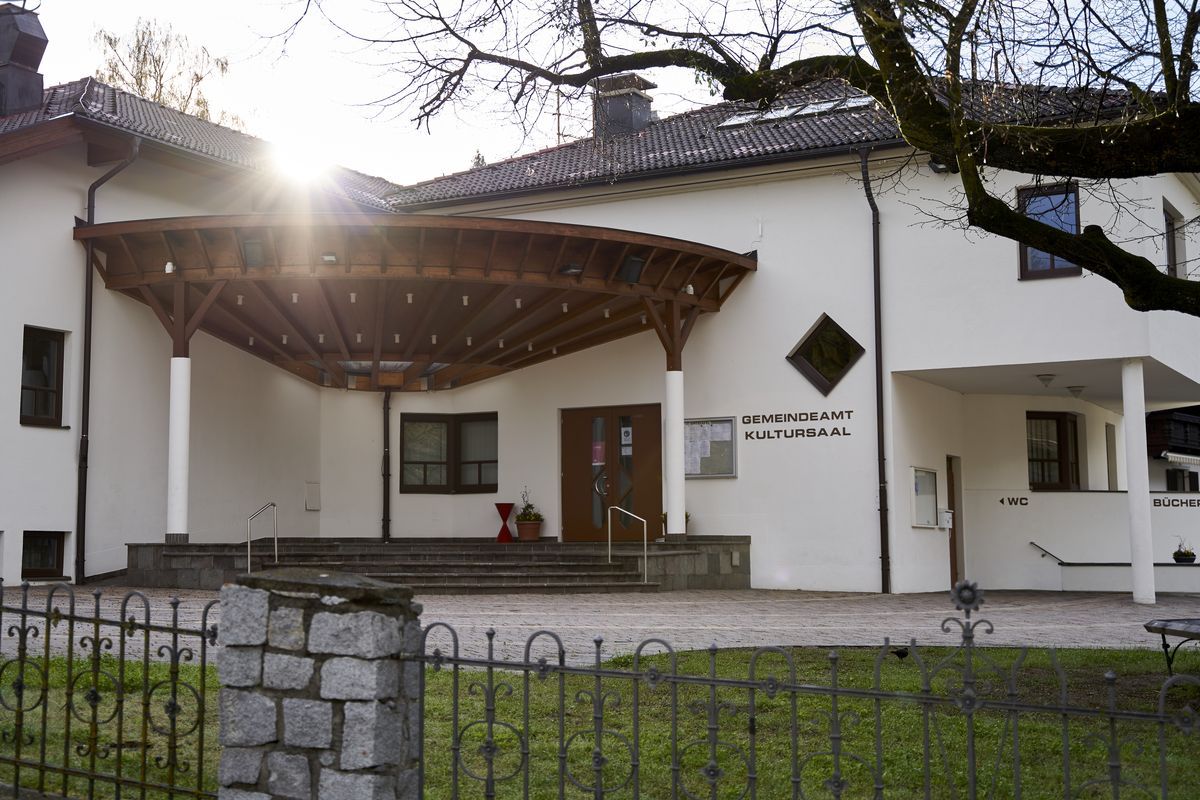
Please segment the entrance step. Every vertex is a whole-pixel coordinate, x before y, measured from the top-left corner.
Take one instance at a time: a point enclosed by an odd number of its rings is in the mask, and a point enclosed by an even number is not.
[[[552,540],[500,544],[491,539],[413,539],[397,540],[280,538],[279,561],[275,562],[273,541],[256,539],[251,546],[253,572],[280,567],[308,567],[360,574],[413,587],[420,594],[640,592],[692,588],[736,589],[749,587],[749,537],[698,537],[683,543],[650,543],[648,550],[649,581],[643,582],[642,544],[614,543],[611,564],[606,543],[562,543]],[[215,589],[246,571],[247,551],[245,543],[130,544],[127,583],[133,586]]]

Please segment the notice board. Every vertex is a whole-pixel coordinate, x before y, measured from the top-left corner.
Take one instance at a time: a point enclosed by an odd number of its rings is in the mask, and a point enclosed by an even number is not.
[[[685,420],[685,477],[692,478],[736,477],[736,442],[735,417],[717,417]]]

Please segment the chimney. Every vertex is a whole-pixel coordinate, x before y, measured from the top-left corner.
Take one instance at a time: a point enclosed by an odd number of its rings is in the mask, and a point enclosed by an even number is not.
[[[594,136],[598,138],[609,138],[642,130],[652,121],[651,109],[652,97],[645,92],[658,86],[634,73],[623,73],[595,79],[592,83],[594,89],[593,110]]]
[[[43,101],[43,77],[38,71],[48,40],[35,13],[24,9],[12,3],[0,4],[0,117],[40,108]]]

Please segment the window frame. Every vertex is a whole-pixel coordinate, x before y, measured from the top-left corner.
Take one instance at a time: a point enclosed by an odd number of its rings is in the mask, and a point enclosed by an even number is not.
[[[27,386],[22,379],[20,386],[22,397],[26,391],[54,393],[54,416],[33,416],[20,413],[19,422],[24,426],[51,428],[62,428],[63,389],[66,333],[58,330],[25,324],[23,330],[21,358],[24,365],[30,333],[34,332],[38,337],[53,339],[58,347],[58,353],[54,387]]]
[[[1164,230],[1164,253],[1166,264],[1166,274],[1172,277],[1185,278],[1187,274],[1181,274],[1179,238],[1179,229],[1183,221],[1183,217],[1164,197],[1163,204]]]
[[[1081,491],[1081,465],[1079,459],[1079,428],[1076,414],[1068,412],[1026,411],[1026,471],[1028,480],[1028,469],[1030,461],[1028,449],[1029,445],[1028,422],[1032,420],[1051,420],[1056,422],[1057,428],[1056,433],[1060,443],[1057,461],[1060,479],[1057,483],[1035,483],[1029,479],[1029,487],[1031,491]],[[1067,436],[1066,426],[1068,422],[1074,429],[1071,436]],[[1075,468],[1073,472],[1071,468],[1072,456]],[[1062,445],[1065,440],[1070,446]]]
[[[498,483],[463,484],[461,480],[461,469],[463,465],[475,464],[480,465],[494,463],[499,467],[498,448],[496,461],[463,461],[460,451],[461,435],[460,429],[463,423],[483,421],[498,422],[498,412],[478,412],[459,414],[415,413],[402,413],[400,420],[399,464],[398,491],[404,494],[485,494],[498,492]],[[410,462],[405,459],[405,443],[406,425],[410,422],[435,422],[447,425],[447,460],[443,462]],[[447,472],[447,484],[436,486],[427,484],[405,485],[405,465],[410,464],[444,464]]]
[[[1074,182],[1022,187],[1017,190],[1018,212],[1028,217],[1027,210],[1029,199],[1060,194],[1065,196],[1069,195],[1073,200],[1075,209],[1074,234],[1078,235],[1081,230],[1080,209],[1078,187]],[[1029,270],[1029,249],[1038,250],[1024,243],[1019,243],[1019,280],[1035,280],[1078,276],[1082,275],[1082,268],[1078,265],[1060,268],[1052,266],[1047,270]],[[1051,259],[1058,260],[1058,256],[1047,254]]]
[[[65,547],[66,531],[24,530],[22,538],[22,558],[21,575],[22,579],[32,579],[63,578],[65,571]],[[24,555],[28,540],[31,536],[52,539],[55,543],[57,554],[58,570],[37,568],[25,568],[24,563]]]

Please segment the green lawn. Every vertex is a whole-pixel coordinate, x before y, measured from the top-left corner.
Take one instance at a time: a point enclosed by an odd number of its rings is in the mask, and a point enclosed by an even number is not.
[[[1014,771],[1019,770],[1024,798],[1063,798],[1063,722],[1059,713],[1021,713],[1018,729],[1019,768],[1013,765],[1013,730],[1006,715],[987,711],[976,716],[975,746],[979,797],[1014,797]],[[709,689],[699,684],[680,687],[677,700],[680,783],[694,797],[740,798],[748,787],[750,739],[749,692],[743,688],[718,690],[717,766],[723,771],[715,796],[702,770],[709,764]],[[1151,651],[1072,651],[1058,653],[1069,687],[1069,705],[1102,709],[1109,700],[1103,672],[1115,670],[1118,708],[1153,711],[1165,675],[1162,654]],[[758,691],[755,698],[756,797],[772,800],[793,797],[792,696]],[[924,722],[920,705],[884,701],[881,716],[885,797],[912,798],[925,796]],[[671,798],[671,694],[664,683],[652,691],[643,683],[639,689],[640,797]],[[815,694],[797,698],[796,758],[803,797],[833,797],[825,783],[832,777],[830,699]],[[558,677],[541,680],[530,680],[530,797],[558,797]],[[871,699],[840,699],[843,798],[868,798],[874,795],[875,705]],[[930,714],[929,780],[932,797],[965,797],[966,717],[953,707]],[[632,797],[629,745],[634,740],[632,690],[629,680],[605,679],[600,690],[621,699],[604,709],[602,785],[625,788],[605,796]],[[450,797],[451,675],[444,671],[427,675],[426,798]],[[567,748],[566,768],[584,787],[594,786],[594,677],[571,676],[563,683],[565,738],[581,733]],[[1109,784],[1083,785],[1109,776],[1106,721],[1081,719],[1068,723],[1071,782],[1075,797],[1114,797]],[[1116,726],[1124,764],[1122,797],[1159,797],[1157,726],[1123,721]],[[1170,797],[1200,798],[1200,730],[1188,736],[1173,726],[1164,728]],[[1041,705],[1058,703],[1058,679],[1047,654],[1029,655],[1016,677],[1017,701]],[[496,776],[517,773],[512,780],[497,782],[497,798],[522,797],[520,742],[513,730],[497,727]],[[839,687],[871,688],[876,650],[842,647],[838,665]],[[828,687],[832,676],[828,651],[820,648],[790,648],[800,683]],[[889,655],[883,662],[881,687],[888,691],[919,692],[921,671],[914,661]],[[494,680],[510,682],[514,693],[496,692],[497,717],[522,731],[523,678],[497,672]],[[469,684],[487,685],[486,673],[460,673],[459,727],[484,718],[482,693],[469,693]],[[480,749],[486,726],[469,727],[463,741],[464,766],[482,777],[487,771]],[[722,678],[747,679],[750,651],[732,650],[718,654],[715,673]],[[679,675],[709,675],[709,654],[693,652],[679,655]],[[1182,686],[1172,692],[1170,709],[1200,708],[1200,690]],[[757,678],[786,677],[785,661],[779,656],[761,659]],[[986,698],[1006,696],[1006,681],[980,678],[979,693]],[[1011,668],[1018,651],[988,648],[984,653],[1006,671]],[[483,797],[483,783],[460,773],[461,798]],[[956,679],[948,674],[934,682],[934,692],[948,694]],[[592,797],[567,779],[566,797]],[[922,651],[928,664],[949,654],[948,649]],[[632,657],[608,661],[608,667],[633,668]],[[1181,656],[1180,667],[1195,666],[1200,657]],[[649,660],[662,672],[670,667],[664,658]],[[1132,783],[1151,787],[1150,795],[1132,791]]]
[[[168,680],[168,665],[156,662],[144,676],[139,663],[127,663],[122,681],[126,695],[118,760],[115,691],[119,670],[115,658],[102,659],[96,753],[87,747],[92,709],[84,697],[91,682],[89,661],[76,658],[70,673],[78,681],[75,702],[68,708],[68,666],[63,658],[51,660],[48,703],[24,714],[23,760],[44,760],[52,769],[20,768],[21,785],[80,798],[90,794],[86,777],[64,776],[59,767],[98,771],[135,780],[163,783],[169,779],[167,736],[152,730],[169,724],[164,708],[170,685],[160,684],[149,705],[152,724],[143,727],[142,690]],[[558,797],[558,713],[560,691],[565,700],[564,737],[578,735],[568,748],[566,766],[582,785],[594,782],[592,676],[532,678],[530,683],[530,798]],[[1118,707],[1153,711],[1164,676],[1163,656],[1155,651],[1060,651],[1072,706],[1102,709],[1108,701],[1104,670],[1115,670]],[[758,799],[792,798],[791,695],[755,692],[755,761]],[[888,700],[881,715],[885,797],[922,797],[924,790],[923,716],[919,705]],[[657,800],[671,797],[671,688],[662,682],[655,689],[639,684],[640,797]],[[1018,735],[1023,797],[1063,798],[1062,718],[1056,713],[1021,714]],[[742,797],[747,784],[750,737],[749,691],[725,688],[718,691],[718,799]],[[612,797],[631,798],[629,745],[633,742],[633,695],[630,680],[606,678],[600,688],[605,695],[602,778]],[[823,785],[831,776],[830,699],[814,693],[797,698],[796,755],[805,797],[832,797]],[[681,784],[694,796],[712,798],[702,770],[709,762],[709,688],[695,684],[680,686],[676,700]],[[875,709],[871,699],[839,699],[844,798],[872,797]],[[449,798],[452,735],[449,670],[427,672],[426,798]],[[951,707],[929,715],[931,796],[965,796],[965,716]],[[184,789],[215,791],[218,756],[216,673],[210,669],[204,690],[206,709],[204,724],[181,739],[175,778]],[[1013,797],[1013,731],[1004,715],[986,711],[977,716],[975,747],[980,796]],[[1068,724],[1071,782],[1077,797],[1113,797],[1109,784],[1083,785],[1109,776],[1106,721],[1077,718]],[[1116,725],[1125,781],[1152,787],[1149,795],[1125,789],[1121,797],[1158,796],[1158,728],[1152,724],[1123,722]],[[1188,736],[1172,725],[1164,727],[1170,797],[1200,798],[1200,730]],[[488,683],[486,672],[462,670],[459,675],[463,766],[483,776],[484,725],[466,726],[483,718],[484,697],[469,686]],[[1055,704],[1059,683],[1046,653],[1031,654],[1016,674],[1017,699],[1028,704]],[[496,774],[517,773],[514,779],[497,783],[497,798],[522,797],[523,781],[518,733],[497,725]],[[839,686],[864,689],[872,686],[875,650],[842,647],[838,663]],[[832,669],[827,649],[790,648],[801,684],[829,687]],[[496,671],[495,683],[509,683],[514,692],[497,691],[497,719],[523,730],[524,676]],[[915,659],[889,656],[882,662],[881,685],[886,691],[919,692],[922,683]],[[715,671],[721,678],[746,679],[751,651],[731,650],[718,654]],[[13,757],[15,712],[0,706],[0,757]],[[703,677],[710,672],[708,653],[680,653],[677,673]],[[1170,695],[1169,709],[1200,708],[1200,689],[1179,686]],[[787,678],[782,656],[765,656],[758,663],[758,678]],[[183,689],[177,719],[183,730],[197,720],[196,697]],[[16,664],[0,670],[0,698],[12,706]],[[484,784],[460,773],[460,798],[484,797]],[[1005,696],[1005,682],[981,676],[979,691],[986,698]],[[980,651],[1008,671],[1017,651],[991,648]],[[197,665],[183,664],[180,679],[199,690]],[[114,798],[113,782],[99,779],[92,785],[96,797]],[[1180,668],[1200,672],[1200,653],[1183,653]],[[956,680],[944,677],[934,683],[934,693],[949,693]],[[607,668],[632,670],[632,657],[607,661]],[[0,763],[0,782],[13,783],[14,766]],[[593,797],[566,780],[566,797]],[[948,654],[945,649],[922,651],[928,664]],[[642,664],[668,672],[666,659],[655,657]],[[121,797],[143,797],[137,787],[127,786]],[[31,693],[38,691],[35,673],[25,679]],[[144,797],[165,799],[166,793],[151,790]]]

